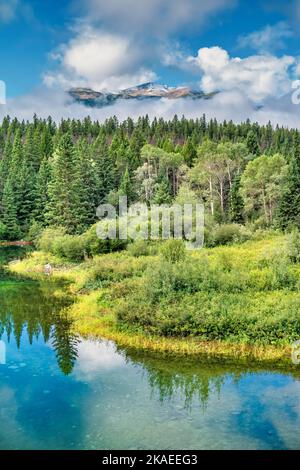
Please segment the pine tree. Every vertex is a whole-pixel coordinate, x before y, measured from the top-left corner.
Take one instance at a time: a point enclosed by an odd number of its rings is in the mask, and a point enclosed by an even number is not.
[[[21,231],[19,226],[17,217],[16,206],[14,198],[13,186],[10,180],[8,179],[5,185],[3,194],[2,203],[2,223],[4,224],[6,231],[6,239],[11,240],[16,240],[20,237]]]
[[[33,212],[35,207],[36,191],[36,174],[34,171],[33,167],[28,160],[24,158],[21,170],[20,177],[20,186],[19,190],[21,195],[22,202],[19,208],[18,219],[22,230],[26,233],[29,227]]]
[[[170,204],[172,200],[171,194],[171,190],[169,182],[166,178],[162,178],[160,182],[158,184],[157,182],[155,193],[152,202],[155,204],[160,204],[158,205],[165,204]]]
[[[48,221],[54,225],[63,226],[67,229],[68,233],[74,233],[79,232],[81,220],[79,195],[80,187],[80,181],[78,175],[78,168],[75,149],[72,140],[71,136],[68,132],[61,139],[57,148],[54,153],[52,165],[51,180],[49,186]]]
[[[195,147],[191,138],[188,138],[185,144],[182,149],[182,154],[186,163],[190,168],[195,160],[196,160],[197,156],[197,151]]]
[[[130,203],[134,200],[134,192],[133,187],[128,169],[128,166],[121,180],[121,182],[119,190],[119,194],[122,196],[127,196],[127,200],[129,204]]]
[[[257,136],[253,130],[252,130],[248,132],[246,140],[246,144],[249,151],[252,155],[259,155],[260,151]]]
[[[230,192],[229,199],[229,216],[231,221],[235,223],[240,223],[241,225],[244,221],[244,202],[242,197],[240,193],[240,175],[237,175],[234,181]]]
[[[35,204],[35,208],[33,214],[33,218],[39,223],[43,226],[46,226],[46,212],[49,202],[48,186],[50,181],[51,175],[51,170],[50,165],[47,158],[45,156],[41,163],[36,179],[36,188],[35,195],[36,193]]]
[[[28,127],[25,138],[24,151],[24,156],[34,171],[37,172],[39,168],[41,159],[41,154],[39,136],[39,128],[34,131],[33,127]]]
[[[96,212],[98,196],[97,191],[97,184],[98,182],[95,162],[92,160],[90,148],[86,140],[82,139],[77,143],[78,163],[78,174],[80,181],[79,198],[80,210],[81,224],[83,228],[88,228],[88,226],[93,224],[96,220]]]
[[[50,129],[47,125],[43,130],[40,137],[40,154],[42,158],[45,156],[49,158],[52,155],[53,151],[52,137],[51,134]]]
[[[282,229],[285,229],[290,226],[295,226],[300,227],[300,137],[298,132],[294,138],[294,153],[289,164],[287,180],[284,188],[279,206],[278,215],[278,222]]]
[[[95,162],[95,168],[97,179],[97,191],[96,204],[97,206],[106,202],[108,194],[115,189],[115,182],[116,178],[114,166],[107,143],[102,137],[96,138],[93,148],[93,158]]]
[[[21,207],[23,202],[22,197],[22,178],[23,156],[23,150],[20,130],[18,130],[15,135],[13,144],[12,148],[12,152],[8,178],[12,187],[14,198],[15,207],[17,218],[19,218]]]

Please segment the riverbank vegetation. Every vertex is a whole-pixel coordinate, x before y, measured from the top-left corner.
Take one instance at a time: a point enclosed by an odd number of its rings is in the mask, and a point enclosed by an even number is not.
[[[300,337],[299,298],[300,240],[300,134],[298,130],[244,123],[207,121],[205,116],[195,120],[179,119],[150,121],[146,115],[135,122],[130,119],[120,123],[114,117],[101,124],[87,118],[83,121],[65,120],[58,124],[35,117],[31,123],[4,118],[0,130],[0,240],[28,239],[34,242],[38,250],[25,260],[11,265],[11,270],[23,272],[30,276],[43,276],[43,266],[50,262],[54,268],[53,276],[69,280],[71,292],[78,294],[78,301],[70,310],[81,333],[102,335],[133,346],[190,354],[204,352],[223,356],[249,356],[275,360],[289,356],[289,344]],[[147,205],[202,203],[205,209],[204,250],[186,251],[183,242],[171,238],[167,242],[126,239],[101,240],[96,233],[96,207],[109,203],[116,210],[117,228],[123,223],[118,208],[119,196],[127,196],[128,206],[139,201]]]
[[[80,263],[73,263],[46,252],[35,252],[26,259],[11,265],[10,270],[31,277],[43,275],[43,264],[50,261],[53,266],[53,277],[69,281],[71,291],[77,295],[77,301],[69,309],[69,313],[74,320],[76,330],[83,335],[98,335],[115,340],[118,344],[144,350],[152,350],[167,353],[207,356],[217,358],[262,361],[274,365],[290,363],[290,343],[300,338],[300,289],[299,276],[300,272],[299,255],[300,251],[299,234],[295,232],[290,236],[274,235],[241,243],[186,252],[181,241],[172,240],[162,243],[154,255],[150,243],[136,242],[126,251],[95,256]]]

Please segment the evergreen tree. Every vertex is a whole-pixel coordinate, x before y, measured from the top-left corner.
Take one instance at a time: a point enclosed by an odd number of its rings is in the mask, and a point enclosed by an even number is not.
[[[41,163],[36,179],[36,188],[35,195],[36,193],[35,205],[35,209],[33,215],[34,220],[35,220],[43,226],[46,226],[46,212],[49,202],[48,186],[50,181],[51,175],[51,170],[50,165],[47,158],[45,156]]]
[[[248,149],[250,153],[257,156],[260,152],[257,136],[253,130],[252,130],[248,132],[246,140],[246,144]]]
[[[119,190],[119,194],[122,196],[127,196],[127,200],[129,204],[130,203],[134,200],[134,192],[132,183],[130,177],[128,169],[128,166],[122,178]]]
[[[115,179],[116,179],[114,166],[108,146],[105,140],[100,136],[95,142],[93,148],[93,158],[95,162],[95,168],[97,180],[97,193],[95,202],[97,206],[107,201],[107,197],[109,193],[115,189]]]
[[[91,158],[91,153],[90,148],[86,140],[82,138],[77,145],[78,161],[78,174],[80,182],[79,195],[78,193],[80,208],[79,210],[81,219],[81,224],[83,228],[88,228],[88,226],[93,224],[96,220],[96,211],[98,198],[97,189],[97,184],[98,182],[95,162]]]
[[[283,190],[278,212],[278,221],[282,229],[285,229],[290,226],[295,226],[300,227],[300,137],[298,133],[294,136],[294,153],[289,164],[287,180]]]
[[[234,181],[230,192],[229,201],[229,213],[230,219],[232,222],[242,224],[244,221],[244,202],[242,197],[240,193],[240,175],[237,175]]]
[[[6,232],[6,240],[16,240],[20,237],[21,231],[19,226],[17,217],[16,206],[14,198],[13,186],[10,180],[8,179],[5,185],[3,194],[2,203],[2,223],[4,224]]]
[[[14,197],[14,201],[17,218],[19,218],[20,213],[22,204],[22,180],[23,158],[23,149],[21,139],[21,134],[19,129],[15,135],[13,144],[12,148],[12,152],[8,178],[10,181]]]
[[[157,183],[154,196],[152,202],[159,205],[164,204],[170,204],[172,200],[171,194],[171,190],[169,182],[166,178],[162,178],[160,182]]]
[[[79,195],[80,191],[80,180],[78,174],[78,163],[76,157],[76,153],[72,139],[68,132],[61,139],[57,148],[54,153],[52,165],[51,180],[49,186],[48,221],[55,225],[66,227],[68,233],[74,233],[80,231],[81,227],[81,219]]]
[[[193,143],[192,138],[188,138],[182,149],[182,153],[185,162],[190,168],[195,160],[196,160],[197,156],[197,151]]]

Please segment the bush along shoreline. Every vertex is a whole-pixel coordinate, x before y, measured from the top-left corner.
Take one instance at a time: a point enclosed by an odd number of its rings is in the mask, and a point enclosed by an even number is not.
[[[65,235],[50,233],[48,229],[40,238],[38,244],[39,250],[30,254],[27,258],[10,265],[10,270],[28,277],[43,278],[43,266],[50,262],[53,267],[53,278],[68,281],[70,290],[77,295],[77,301],[67,309],[74,322],[74,328],[83,336],[97,336],[112,340],[121,346],[164,354],[182,354],[204,360],[231,361],[265,364],[269,367],[297,368],[291,361],[291,344],[300,338],[300,235],[296,230],[288,235],[271,235],[244,242],[192,251],[186,251],[182,242],[173,239],[160,243],[137,241],[130,244],[126,250],[99,255],[87,255],[76,260],[69,245],[70,255],[52,249],[58,245],[62,249]]]

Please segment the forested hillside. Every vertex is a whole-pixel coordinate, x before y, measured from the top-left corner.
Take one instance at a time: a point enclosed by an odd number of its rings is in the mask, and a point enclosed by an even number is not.
[[[247,122],[240,124],[229,122],[218,123],[214,120],[207,122],[205,116],[195,120],[175,117],[172,121],[142,117],[136,122],[129,118],[120,124],[116,118],[108,119],[105,123],[93,122],[88,118],[81,121],[64,120],[57,124],[50,118],[41,121],[35,116],[32,123],[4,118],[0,128],[0,240],[14,240],[33,236],[47,226],[62,226],[70,235],[84,233],[96,220],[96,207],[105,201],[116,205],[119,195],[127,195],[129,202],[139,201],[160,203],[203,201],[206,207],[207,225],[214,226],[237,224],[246,224],[253,229],[277,226],[283,229],[300,223],[300,131]]]

